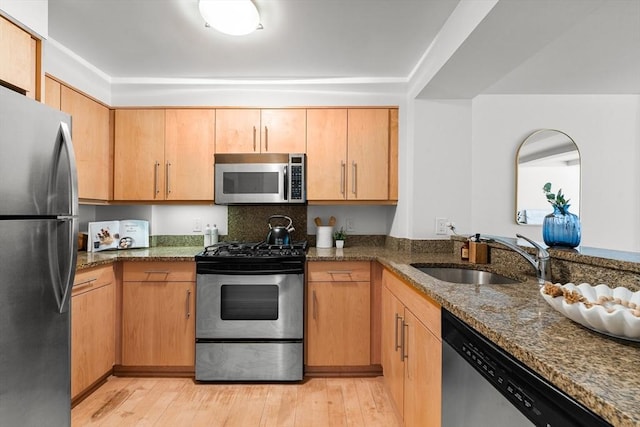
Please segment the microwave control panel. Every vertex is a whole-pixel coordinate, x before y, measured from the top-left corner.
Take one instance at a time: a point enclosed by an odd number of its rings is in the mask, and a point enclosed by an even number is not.
[[[290,185],[289,198],[289,203],[302,203],[306,202],[305,175],[305,154],[290,154],[289,165],[290,172],[289,185]]]

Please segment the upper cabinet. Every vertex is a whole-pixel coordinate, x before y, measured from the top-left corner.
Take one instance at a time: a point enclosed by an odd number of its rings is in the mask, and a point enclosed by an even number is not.
[[[261,149],[263,153],[306,153],[306,109],[263,109],[261,112]]]
[[[307,109],[307,200],[346,200],[347,192],[347,109]]]
[[[165,111],[161,109],[131,109],[131,110],[115,110],[114,171],[114,200],[139,200],[143,201],[164,200],[164,184],[165,180],[164,155],[165,120]]]
[[[45,80],[45,101],[47,105],[70,114],[72,118],[72,137],[78,172],[78,194],[80,199],[86,201],[107,201],[111,199],[112,184],[111,173],[113,163],[110,136],[110,112],[107,107],[47,76]]]
[[[133,201],[213,201],[213,158],[215,123],[215,109],[122,109],[115,112],[114,175],[114,200]]]
[[[166,200],[212,200],[214,191],[214,154],[216,113],[214,109],[167,109],[165,119],[165,158]]]
[[[260,152],[260,109],[217,109],[215,151],[217,153],[247,153]]]
[[[352,108],[350,109],[307,109],[308,198],[310,202],[351,201],[368,202],[397,202],[397,109],[381,108]]]
[[[216,153],[304,153],[306,149],[306,114],[304,109],[217,109],[216,114],[216,136],[215,149]]]
[[[78,190],[79,198],[84,199],[106,201],[110,199],[111,189],[111,181],[112,159],[110,139],[110,113],[108,108],[68,87],[62,85],[60,99],[62,111],[66,112],[72,116],[72,135],[78,171]]]
[[[31,98],[38,99],[40,98],[37,93],[37,84],[39,68],[38,49],[39,41],[34,38],[28,33],[0,15],[0,80],[5,82],[18,89]]]

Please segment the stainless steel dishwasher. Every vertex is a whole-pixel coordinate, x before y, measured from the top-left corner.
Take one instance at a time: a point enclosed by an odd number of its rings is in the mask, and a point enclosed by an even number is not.
[[[541,377],[536,373],[449,312],[443,308],[442,313],[442,427],[510,427],[531,426],[554,427],[589,427],[610,426],[610,424]]]

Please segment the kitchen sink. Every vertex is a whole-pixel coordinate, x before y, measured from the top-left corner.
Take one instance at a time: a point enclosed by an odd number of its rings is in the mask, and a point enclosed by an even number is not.
[[[437,279],[453,283],[472,284],[486,285],[499,284],[511,284],[522,283],[519,281],[496,273],[480,270],[476,270],[457,267],[444,267],[424,266],[420,264],[412,264],[413,267]]]

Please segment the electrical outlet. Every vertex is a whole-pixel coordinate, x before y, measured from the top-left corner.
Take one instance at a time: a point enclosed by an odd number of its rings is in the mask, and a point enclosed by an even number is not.
[[[448,218],[440,217],[436,217],[435,222],[435,234],[438,235],[447,235],[448,233],[448,225],[449,221]]]
[[[346,231],[350,232],[355,231],[355,223],[353,218],[346,218]]]
[[[193,232],[202,232],[202,220],[199,218],[195,218],[193,221]]]

